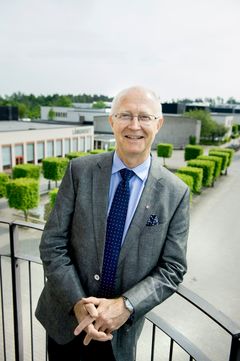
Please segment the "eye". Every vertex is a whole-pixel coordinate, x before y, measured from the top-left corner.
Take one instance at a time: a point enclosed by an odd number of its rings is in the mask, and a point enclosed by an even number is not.
[[[143,122],[147,122],[151,121],[151,116],[147,115],[139,115],[139,120]]]
[[[124,120],[128,120],[127,121],[132,119],[132,115],[129,113],[120,113],[120,119]]]

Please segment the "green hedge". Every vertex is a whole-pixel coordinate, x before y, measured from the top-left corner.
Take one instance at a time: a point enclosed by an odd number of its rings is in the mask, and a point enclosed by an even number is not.
[[[12,174],[13,179],[20,178],[30,178],[39,180],[40,179],[41,171],[41,166],[32,164],[20,164],[13,167]]]
[[[170,158],[172,155],[173,149],[173,145],[171,144],[165,143],[161,143],[157,145],[157,156],[159,157],[163,157],[163,160],[165,166],[165,158]]]
[[[66,155],[66,156],[69,160],[80,157],[85,156],[90,154],[87,152],[71,152],[67,154]]]
[[[221,170],[222,158],[213,156],[203,155],[201,157],[200,155],[197,159],[201,160],[205,160],[214,162],[214,170],[213,175],[214,179],[218,178],[220,176],[221,172]]]
[[[193,187],[192,189],[193,193],[197,193],[197,194],[201,192],[203,176],[203,169],[199,168],[186,166],[187,167],[182,167],[177,170],[176,175],[179,174],[185,174],[191,176],[193,179]]]
[[[217,148],[212,148],[211,151],[225,152],[230,155],[229,156],[227,167],[229,167],[231,165],[233,158],[235,152],[234,149],[224,148],[220,148],[221,147]]]
[[[42,164],[43,174],[44,178],[48,179],[49,180],[58,181],[62,179],[65,173],[67,166],[69,162],[69,159],[67,158],[50,157],[48,158],[43,159]]]
[[[192,176],[187,174],[181,173],[175,173],[190,189],[191,193],[193,190],[194,180]]]
[[[107,152],[105,151],[107,150],[99,149],[95,149],[93,150],[92,150],[88,153],[93,154],[99,154]]]
[[[0,173],[0,198],[5,197],[6,197],[7,192],[6,190],[6,186],[9,181],[9,176],[5,173]]]
[[[229,161],[229,153],[225,152],[216,151],[210,150],[209,153],[210,156],[216,156],[222,158],[222,160],[221,171],[225,171],[227,168]]]
[[[203,178],[202,182],[203,186],[208,187],[206,186],[211,186],[213,183],[214,177],[213,179],[214,167],[214,163],[211,161],[201,160],[196,159],[188,161],[187,166],[201,168],[203,169]]]
[[[58,191],[58,188],[55,188],[48,193],[49,195],[50,202],[51,208],[53,208],[55,204],[56,199]]]
[[[25,221],[28,217],[28,212],[29,210],[38,206],[40,198],[39,193],[39,184],[38,180],[29,178],[18,178],[8,182],[6,187],[7,191],[8,204],[10,208],[18,209],[23,211],[25,215]]]
[[[201,146],[197,145],[188,145],[185,147],[184,156],[185,161],[186,161],[190,160],[195,159],[199,156],[203,154],[204,150],[205,149]]]

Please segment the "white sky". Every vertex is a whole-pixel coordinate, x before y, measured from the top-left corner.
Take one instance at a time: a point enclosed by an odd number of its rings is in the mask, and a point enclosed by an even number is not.
[[[219,96],[228,99],[231,95],[240,101],[240,49],[240,0],[67,0],[0,0],[0,95],[10,94],[19,91],[29,94],[78,94],[83,93],[113,95],[123,88],[136,84],[148,86],[157,92],[163,101],[180,98],[213,97]]]

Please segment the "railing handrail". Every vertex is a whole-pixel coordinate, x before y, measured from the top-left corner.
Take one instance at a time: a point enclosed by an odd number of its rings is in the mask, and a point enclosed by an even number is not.
[[[185,286],[181,284],[181,286],[180,284],[176,293],[196,307],[196,308],[200,310],[210,318],[223,329],[232,336],[235,335],[240,334],[240,325],[236,323],[221,311],[197,294]]]

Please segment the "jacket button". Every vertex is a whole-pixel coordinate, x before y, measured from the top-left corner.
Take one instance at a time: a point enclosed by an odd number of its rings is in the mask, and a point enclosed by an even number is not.
[[[95,280],[98,281],[100,280],[100,276],[97,274],[95,274],[94,277]]]

